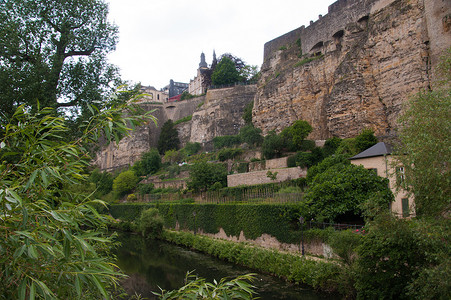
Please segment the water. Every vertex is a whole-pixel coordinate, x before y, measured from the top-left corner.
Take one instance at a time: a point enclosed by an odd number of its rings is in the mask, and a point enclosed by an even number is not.
[[[222,277],[235,277],[239,275],[256,272],[250,269],[225,262],[194,251],[168,243],[153,240],[147,241],[137,235],[127,234],[121,234],[119,239],[122,243],[121,247],[117,249],[116,253],[118,260],[117,265],[130,277],[121,283],[129,295],[137,293],[150,299],[156,299],[151,291],[159,291],[159,287],[166,290],[178,289],[183,286],[186,273],[194,270],[194,274],[204,278],[211,282],[215,279],[219,281]],[[331,296],[317,293],[308,288],[295,285],[265,274],[257,274],[257,280],[253,282],[260,299],[302,299],[309,300],[338,299]]]

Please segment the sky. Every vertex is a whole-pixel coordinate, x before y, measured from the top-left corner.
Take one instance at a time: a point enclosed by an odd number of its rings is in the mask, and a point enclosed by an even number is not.
[[[109,20],[119,27],[119,42],[115,51],[108,56],[109,61],[119,67],[124,80],[160,89],[169,84],[170,80],[187,83],[196,76],[201,53],[205,53],[207,63],[211,64],[214,49],[218,58],[221,54],[231,53],[251,65],[256,65],[260,68],[263,61],[263,52],[265,43],[303,25],[308,26],[311,20],[316,21],[319,15],[327,15],[328,7],[334,0],[315,0],[311,1],[291,0],[190,0],[107,0],[110,9]]]

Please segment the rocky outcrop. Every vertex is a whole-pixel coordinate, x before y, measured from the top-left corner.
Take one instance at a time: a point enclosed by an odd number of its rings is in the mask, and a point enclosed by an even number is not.
[[[201,108],[194,112],[192,117],[189,141],[201,143],[208,150],[211,146],[211,142],[215,136],[234,135],[239,133],[239,129],[245,124],[242,118],[245,106],[254,99],[256,91],[256,85],[239,86],[220,89],[209,90],[206,95],[205,101]]]
[[[348,16],[353,16],[354,20],[347,18],[348,23],[342,29],[340,22],[332,22],[338,10],[346,12],[346,1],[339,1],[335,3],[330,16],[326,16],[312,24],[312,28],[323,28],[328,37],[322,31],[319,42],[308,27],[299,29],[282,38],[282,42],[292,41],[276,50],[274,45],[280,44],[276,39],[265,46],[265,60],[263,64],[253,111],[254,125],[262,129],[265,134],[272,130],[279,132],[299,119],[307,120],[314,128],[309,138],[314,139],[324,139],[334,136],[345,138],[356,136],[363,128],[371,128],[381,137],[394,135],[397,127],[397,119],[404,103],[412,95],[430,85],[431,62],[440,51],[451,45],[450,34],[447,23],[451,8],[451,3],[446,1],[398,0],[362,1],[365,5],[354,14],[348,10]],[[351,0],[348,4],[356,8],[359,0]],[[327,21],[335,26],[326,26]]]

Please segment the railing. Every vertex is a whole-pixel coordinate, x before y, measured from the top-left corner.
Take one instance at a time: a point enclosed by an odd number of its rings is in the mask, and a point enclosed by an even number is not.
[[[310,221],[305,224],[308,224],[308,228],[315,228],[324,229],[329,227],[333,227],[336,230],[344,230],[349,229],[358,230],[362,230],[364,227],[364,225],[356,224],[348,224],[332,223],[318,222]]]
[[[251,82],[238,82],[234,83],[225,85],[213,85],[208,87],[209,90],[217,89],[228,88],[228,87],[241,86],[254,85],[257,83]]]

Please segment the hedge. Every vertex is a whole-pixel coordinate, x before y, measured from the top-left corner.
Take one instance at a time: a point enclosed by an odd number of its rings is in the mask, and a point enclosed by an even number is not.
[[[340,271],[340,266],[335,263],[309,260],[301,256],[258,247],[246,244],[216,239],[185,232],[177,232],[165,230],[162,235],[163,239],[169,242],[186,246],[224,260],[278,276],[294,282],[308,285],[320,290],[331,292],[337,290],[337,281]]]
[[[290,205],[286,204],[186,204],[171,204],[163,203],[151,204],[148,203],[144,204],[119,204],[110,206],[110,214],[115,218],[132,222],[138,219],[142,210],[152,207],[158,208],[165,221],[165,228],[175,228],[177,221],[181,229],[194,231],[201,230],[205,233],[217,234],[222,227],[227,235],[238,236],[242,230],[246,239],[255,239],[265,233],[277,238],[278,241],[286,243],[298,243],[300,239],[300,235],[298,219],[301,212],[301,208],[294,204]]]

